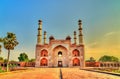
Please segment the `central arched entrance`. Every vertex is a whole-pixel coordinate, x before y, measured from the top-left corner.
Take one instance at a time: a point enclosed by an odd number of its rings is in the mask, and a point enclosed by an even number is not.
[[[63,65],[62,61],[60,60],[58,60],[58,67],[62,67]],[[58,57],[62,57],[62,52],[60,50],[58,53]]]
[[[42,58],[40,62],[40,66],[48,66],[48,60],[46,58]]]
[[[73,66],[80,66],[80,60],[78,58],[74,58],[73,61]]]
[[[63,67],[68,66],[68,54],[67,56],[68,52],[67,49],[63,46],[61,45],[56,46],[53,50],[52,57],[53,63],[53,67]]]

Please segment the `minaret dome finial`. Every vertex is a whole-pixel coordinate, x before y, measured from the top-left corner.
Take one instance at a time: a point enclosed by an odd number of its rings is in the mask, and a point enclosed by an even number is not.
[[[78,20],[78,25],[81,25],[82,24],[82,20]]]
[[[41,25],[42,24],[42,20],[38,20],[38,24]]]

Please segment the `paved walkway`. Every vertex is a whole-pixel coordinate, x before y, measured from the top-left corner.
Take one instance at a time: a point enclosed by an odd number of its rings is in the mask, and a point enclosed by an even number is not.
[[[0,79],[60,79],[60,69],[58,68],[34,68],[34,69],[22,71],[13,72],[3,73],[1,74],[0,72]],[[61,71],[62,69],[62,73],[63,79],[120,79],[120,77],[106,74],[99,73],[93,72],[88,71],[80,70],[77,68],[62,68]]]
[[[2,74],[0,74],[0,79],[59,79],[58,73],[59,75],[59,69],[57,68],[34,68],[36,69],[22,71],[16,72],[10,72]]]
[[[64,67],[62,70],[63,75],[63,79],[120,79],[120,77],[106,74],[94,72],[82,70],[80,70],[76,68],[70,68],[72,69],[69,68],[65,69]]]

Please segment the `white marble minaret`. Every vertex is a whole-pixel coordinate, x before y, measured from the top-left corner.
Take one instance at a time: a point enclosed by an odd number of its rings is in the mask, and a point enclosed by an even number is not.
[[[74,44],[77,44],[76,40],[77,42],[76,31],[74,31],[74,32]]]
[[[38,29],[37,42],[37,44],[42,44],[42,21],[40,20],[38,20],[38,27],[39,25]]]
[[[44,31],[44,39],[43,37],[44,41],[43,43],[46,44],[46,33],[48,32]]]
[[[78,20],[79,30],[78,28],[79,32],[79,44],[83,44],[83,40],[82,27],[82,21],[80,20]]]

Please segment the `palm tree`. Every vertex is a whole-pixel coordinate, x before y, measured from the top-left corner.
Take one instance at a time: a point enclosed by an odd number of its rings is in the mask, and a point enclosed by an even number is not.
[[[2,46],[0,44],[0,53],[1,55],[1,50]],[[2,38],[0,38],[0,42],[2,42]]]
[[[1,50],[2,46],[0,44],[0,53],[1,55]]]
[[[8,50],[7,64],[7,71],[9,71],[9,62],[10,50],[14,50],[14,48],[17,44],[18,46],[18,41],[16,39],[16,35],[12,33],[8,32],[6,37],[3,38],[2,41],[3,44],[5,49]]]

